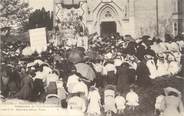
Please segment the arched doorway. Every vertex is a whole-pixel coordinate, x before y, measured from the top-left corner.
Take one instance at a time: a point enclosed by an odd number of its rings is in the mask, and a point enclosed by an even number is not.
[[[99,9],[97,13],[97,17],[96,22],[98,23],[95,23],[97,31],[100,35],[107,35],[113,33],[119,32],[120,30],[120,25],[121,27],[119,13],[116,8],[113,4],[114,3],[108,3],[103,5],[99,8]]]
[[[101,22],[100,27],[100,32],[102,36],[105,35],[109,35],[117,32],[117,26],[115,21],[108,21],[104,22]]]

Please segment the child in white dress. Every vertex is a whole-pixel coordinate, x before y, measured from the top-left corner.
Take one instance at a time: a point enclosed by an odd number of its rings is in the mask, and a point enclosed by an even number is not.
[[[136,107],[139,106],[139,105],[138,101],[139,103],[139,98],[137,93],[135,92],[134,91],[134,87],[130,87],[130,92],[127,93],[126,98],[127,103],[125,104],[130,108],[128,109],[135,110]]]
[[[125,108],[126,108],[125,103],[126,105],[126,101],[124,97],[119,93],[118,94],[115,98],[115,102],[117,110],[118,115],[119,114],[123,113]]]
[[[87,112],[89,116],[99,116],[101,113],[100,109],[101,103],[100,99],[101,99],[98,89],[98,88],[92,86],[90,89],[88,97],[89,102]]]
[[[108,113],[106,114],[110,113],[114,112],[112,113],[117,113],[117,110],[115,106],[115,88],[114,90],[113,86],[109,85],[107,85],[104,92],[104,109],[105,113]]]
[[[145,55],[146,61],[147,59],[146,66],[148,67],[150,74],[150,76],[148,76],[152,79],[155,79],[157,76],[157,72],[156,65],[154,61],[154,57],[150,55]]]

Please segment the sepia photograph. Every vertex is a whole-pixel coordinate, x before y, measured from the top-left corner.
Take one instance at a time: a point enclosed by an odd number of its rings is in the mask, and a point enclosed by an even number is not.
[[[0,0],[0,115],[3,116],[184,116],[184,0]]]

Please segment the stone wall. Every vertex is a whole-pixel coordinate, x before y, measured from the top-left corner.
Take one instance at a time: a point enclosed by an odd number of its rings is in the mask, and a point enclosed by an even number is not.
[[[135,3],[135,24],[136,30],[135,28],[136,34],[136,36],[141,36],[145,34],[151,35],[152,36],[156,36],[157,28],[156,29],[157,24],[156,11],[156,0],[136,0]],[[173,1],[174,2],[178,0],[158,0],[158,17],[159,31],[159,35],[162,39],[165,33],[173,34],[173,24],[175,20],[173,19],[176,18],[177,20],[177,16],[173,17],[174,9],[175,5],[174,7]]]

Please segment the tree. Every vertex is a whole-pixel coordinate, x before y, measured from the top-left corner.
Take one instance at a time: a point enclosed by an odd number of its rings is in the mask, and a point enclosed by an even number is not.
[[[29,8],[27,3],[24,3],[19,0],[0,0],[0,28],[7,29],[11,29],[8,31],[13,32],[15,32],[15,33],[25,30],[24,29],[25,24],[29,21],[28,20],[31,8]],[[5,28],[8,27],[10,28]],[[16,30],[16,32],[15,31],[13,30]]]
[[[30,14],[28,28],[30,29],[42,27],[46,27],[48,30],[52,30],[53,24],[53,13],[49,11],[46,11],[44,7],[40,10],[41,9],[37,9],[32,13]]]

